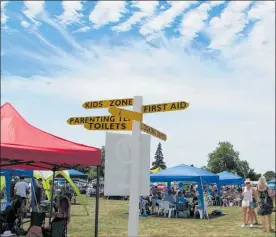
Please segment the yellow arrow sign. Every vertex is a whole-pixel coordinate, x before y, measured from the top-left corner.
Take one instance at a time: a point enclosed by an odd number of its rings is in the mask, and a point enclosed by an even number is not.
[[[168,140],[167,139],[167,138],[166,134],[163,133],[143,123],[141,123],[141,131],[142,131],[158,138],[164,141]]]
[[[131,131],[132,129],[132,122],[130,121],[128,122],[124,122],[104,123],[85,123],[84,126],[87,130],[114,130]]]
[[[87,123],[108,123],[121,122],[125,122],[130,121],[129,119],[125,118],[118,117],[107,115],[109,116],[96,116],[78,117],[72,117],[67,120],[67,123],[70,125],[79,125]]]
[[[158,104],[144,105],[142,108],[142,112],[145,113],[149,113],[164,112],[180,110],[184,110],[184,109],[188,108],[189,104],[188,102],[182,101],[178,101],[180,102],[176,102],[166,103]]]
[[[128,98],[124,99],[119,99],[109,100],[91,101],[85,102],[82,106],[86,109],[94,109],[101,108],[118,107],[124,107],[133,106],[133,99],[131,98]]]
[[[131,120],[135,120],[141,122],[142,122],[143,118],[143,114],[138,112],[122,109],[114,107],[109,108],[108,110],[113,116],[118,117],[126,118]]]

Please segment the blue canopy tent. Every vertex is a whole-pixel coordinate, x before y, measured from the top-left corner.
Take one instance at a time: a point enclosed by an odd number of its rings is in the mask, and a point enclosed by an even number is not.
[[[154,174],[150,174],[150,181],[153,182],[166,182],[181,181],[185,181],[196,182],[198,185],[198,190],[201,202],[201,208],[204,209],[204,199],[203,188],[203,184],[212,184],[217,183],[215,184],[219,185],[219,176],[215,174],[213,174],[205,170],[198,168],[182,164],[174,167],[163,170]]]
[[[272,179],[274,180],[270,180],[268,183],[269,188],[274,189],[276,189],[276,179]]]
[[[243,184],[244,180],[243,178],[239,176],[226,171],[216,174],[219,176],[219,181],[220,185],[233,185],[237,184],[235,185]]]
[[[69,171],[68,169],[69,176],[72,178],[76,177],[81,178],[87,178],[88,175],[83,173],[79,171],[74,169],[70,169]]]
[[[33,171],[31,170],[10,169],[4,169],[3,167],[0,172],[0,176],[4,176],[5,178],[6,196],[7,203],[8,202],[10,202],[11,198],[11,188],[12,178],[13,176],[17,176],[29,178],[32,178],[32,185],[36,185],[36,183],[33,176]],[[34,196],[34,190],[32,187],[32,197],[35,197]],[[32,198],[32,206],[34,203],[34,199]]]

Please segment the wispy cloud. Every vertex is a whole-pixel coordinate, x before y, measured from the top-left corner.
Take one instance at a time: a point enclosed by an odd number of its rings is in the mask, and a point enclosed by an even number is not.
[[[180,29],[180,33],[183,38],[185,41],[189,41],[193,39],[199,31],[201,31],[205,25],[204,21],[207,20],[208,16],[208,10],[212,9],[209,3],[203,3],[198,7],[184,15],[181,25]]]
[[[164,29],[170,26],[178,15],[182,14],[184,10],[188,8],[193,4],[198,3],[195,1],[180,1],[178,2],[176,1],[171,3],[171,7],[167,10],[156,16],[151,17],[140,29],[140,33],[146,36],[150,35],[151,34],[157,34],[161,32]]]
[[[5,12],[5,8],[8,3],[8,1],[1,1],[1,28],[5,27],[5,23],[7,22],[8,18]]]
[[[155,10],[159,3],[159,1],[133,1],[133,7],[135,7],[139,9],[139,11],[138,12],[134,12],[132,16],[126,21],[118,25],[113,27],[112,29],[119,32],[122,31],[126,31],[130,30],[132,26],[144,19],[153,15]]]
[[[81,19],[84,16],[80,13],[83,9],[83,1],[63,1],[62,4],[64,11],[62,14],[63,15],[58,16],[58,18],[61,24],[69,24],[67,25],[74,23],[80,23]]]
[[[36,17],[38,16],[44,11],[45,1],[24,1],[24,5],[23,12],[31,21],[36,22]]]
[[[124,1],[98,1],[94,9],[90,14],[89,16],[89,20],[93,23],[93,28],[97,29],[105,25],[110,23],[114,23],[118,22],[123,15],[123,13],[127,11],[125,4],[127,3]]]
[[[226,47],[233,45],[238,33],[242,31],[247,23],[247,20],[245,11],[250,5],[252,1],[231,1],[221,14],[220,17],[214,17],[210,22],[209,33],[210,31],[211,41],[210,48],[222,50]]]

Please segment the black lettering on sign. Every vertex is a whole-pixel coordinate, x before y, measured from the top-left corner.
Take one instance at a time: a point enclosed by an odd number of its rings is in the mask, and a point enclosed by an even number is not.
[[[102,108],[103,106],[103,101],[88,101],[90,102],[85,102],[83,106],[83,107],[87,109],[98,108]]]
[[[69,124],[73,124],[72,123],[74,120],[74,118],[70,118],[69,120]]]
[[[176,107],[176,103],[172,103],[170,110],[176,110],[177,108]]]

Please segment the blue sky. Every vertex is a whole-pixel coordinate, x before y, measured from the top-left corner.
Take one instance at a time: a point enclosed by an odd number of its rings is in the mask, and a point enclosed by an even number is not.
[[[114,2],[62,1],[58,2],[30,1],[18,2],[6,1],[1,3],[1,79],[1,103],[11,102],[22,115],[33,125],[59,136],[78,142],[99,147],[105,143],[105,133],[87,131],[80,126],[69,126],[65,121],[70,117],[108,114],[107,110],[86,111],[80,106],[87,100],[126,98],[136,95],[142,95],[146,104],[184,100],[190,102],[190,107],[187,111],[145,115],[145,122],[167,134],[168,140],[163,145],[165,160],[169,167],[181,163],[199,166],[206,165],[208,153],[215,149],[219,141],[230,141],[240,153],[240,158],[248,160],[252,167],[261,172],[274,169],[275,164],[275,4],[271,1],[240,1],[236,2],[216,1],[162,1],[122,1]],[[158,140],[152,137],[152,154],[154,154]]]

